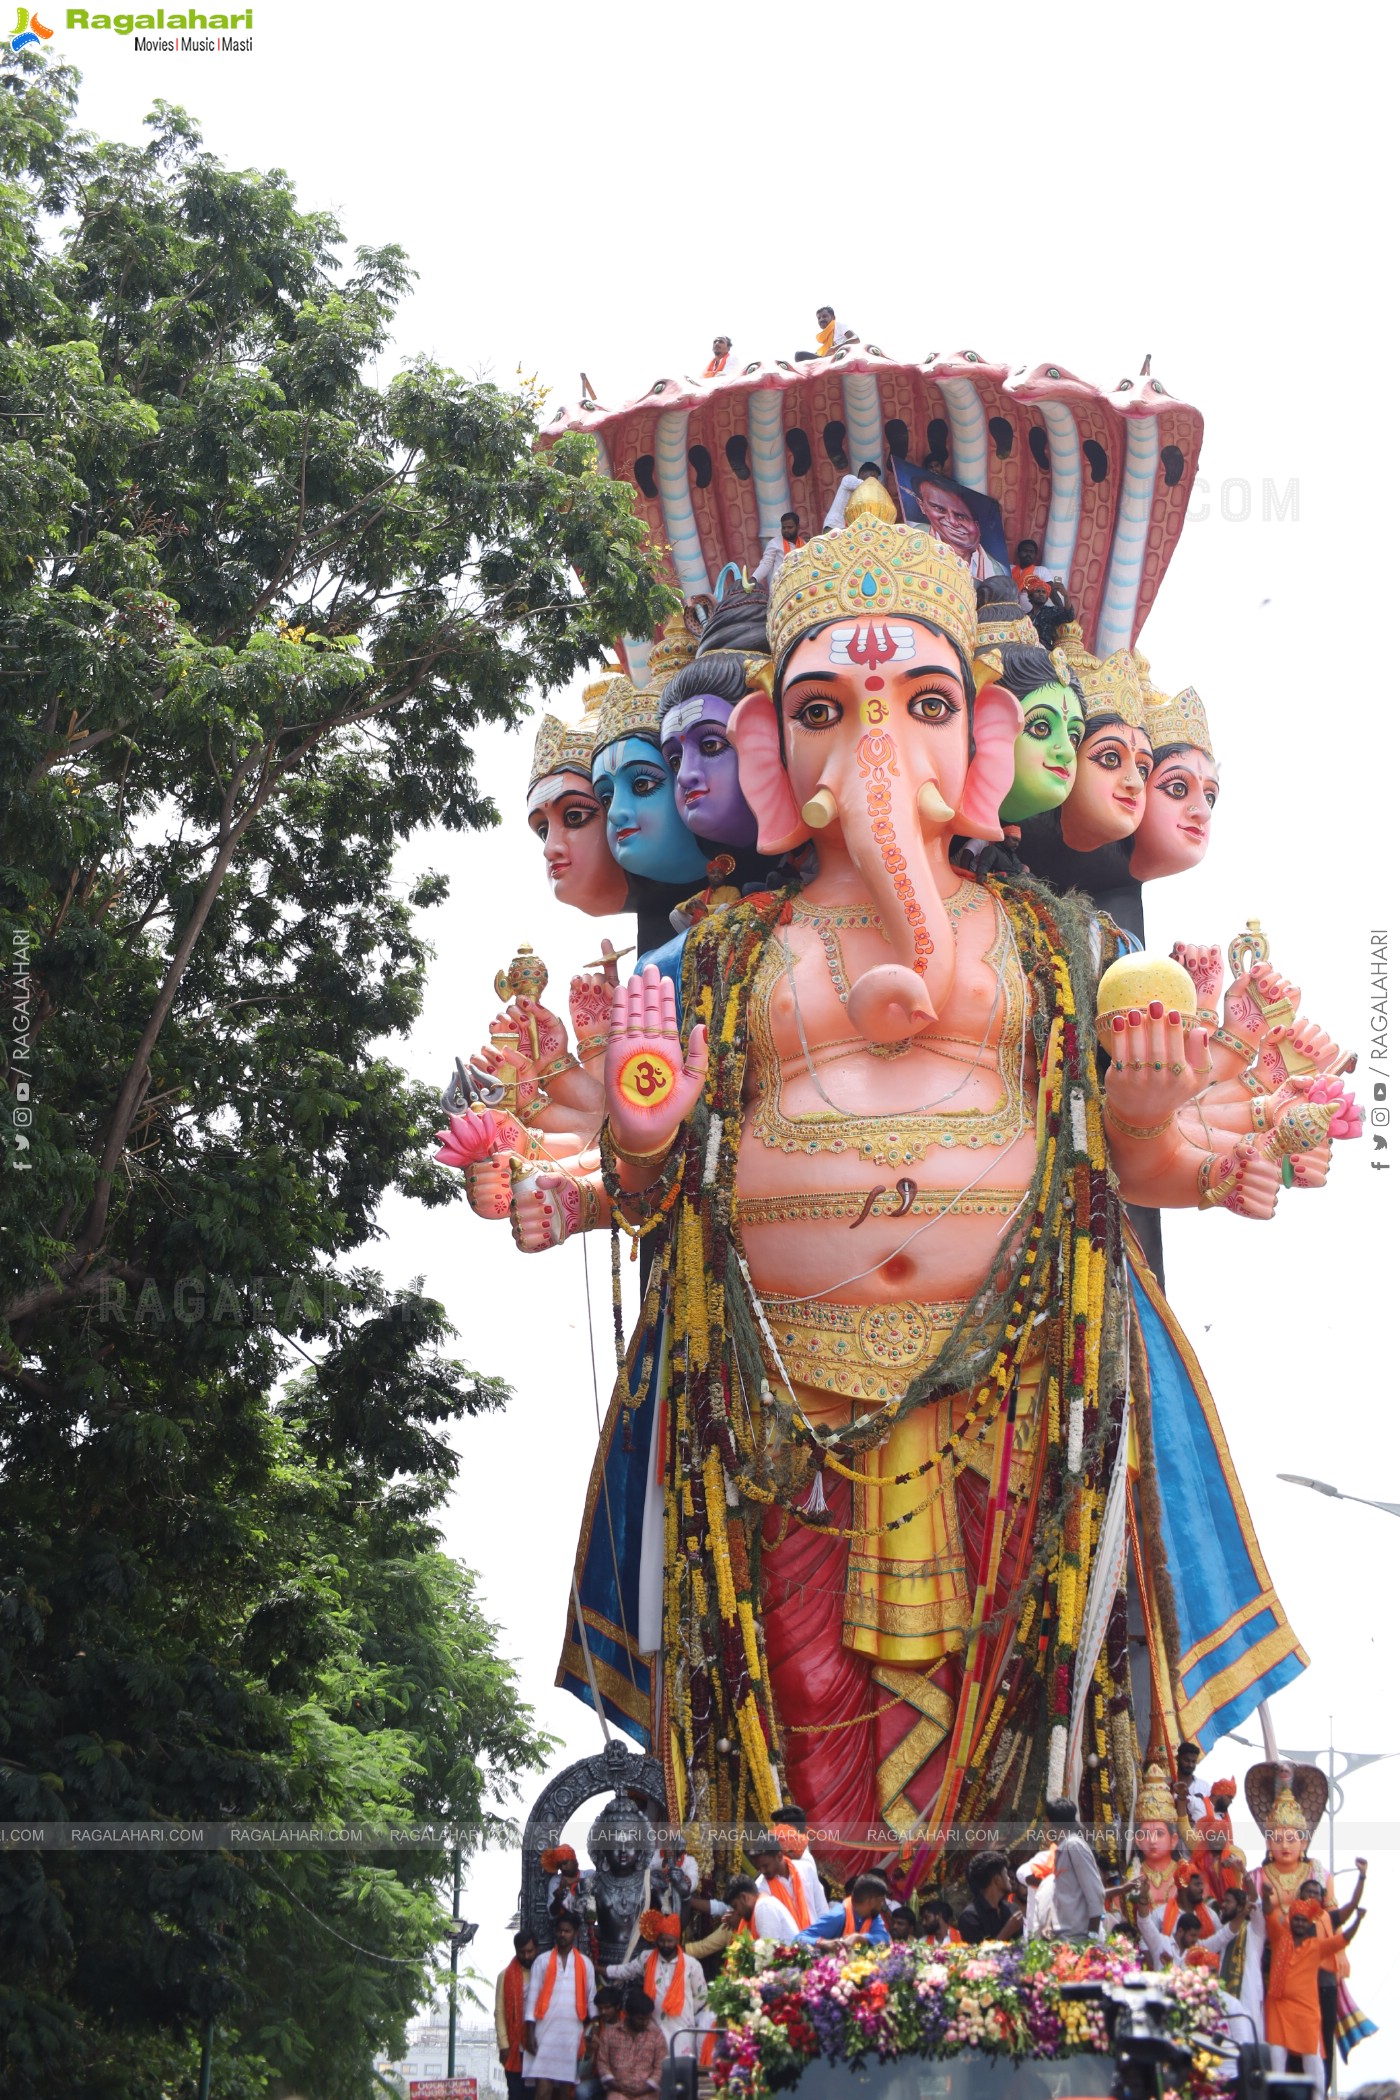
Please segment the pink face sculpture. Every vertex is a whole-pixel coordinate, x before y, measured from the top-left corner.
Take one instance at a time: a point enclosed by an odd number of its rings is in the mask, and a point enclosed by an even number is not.
[[[531,790],[527,804],[528,823],[543,845],[547,876],[556,899],[591,916],[611,916],[626,909],[627,879],[609,849],[604,813],[590,782],[583,774],[562,771],[542,777]]]
[[[1138,1848],[1145,1862],[1152,1867],[1162,1867],[1171,1857],[1174,1845],[1174,1833],[1168,1824],[1162,1821],[1148,1820],[1139,1825],[1136,1835]]]
[[[1219,792],[1218,768],[1211,755],[1195,746],[1179,744],[1154,753],[1142,817],[1134,838],[1130,867],[1132,876],[1142,882],[1194,868],[1203,858],[1209,843],[1212,816]]]
[[[1077,852],[1088,852],[1136,833],[1142,821],[1152,762],[1149,735],[1114,716],[1099,715],[1091,717],[1078,752],[1074,779],[1060,813],[1061,834],[1066,846]]]
[[[1306,1846],[1305,1835],[1301,1830],[1287,1826],[1280,1826],[1266,1831],[1269,1858],[1275,1863],[1286,1869],[1297,1866],[1305,1856]]]

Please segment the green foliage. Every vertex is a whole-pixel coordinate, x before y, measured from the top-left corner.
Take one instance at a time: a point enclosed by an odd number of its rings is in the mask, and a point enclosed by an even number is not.
[[[439,1816],[487,1830],[546,1751],[463,1572],[441,1554],[433,1519],[454,1475],[453,1425],[509,1396],[453,1360],[441,1308],[354,1265],[388,1189],[444,1204],[459,1184],[427,1162],[435,1104],[384,1052],[417,1014],[428,956],[413,914],[444,894],[435,876],[406,897],[392,879],[397,848],[428,821],[474,829],[495,819],[472,774],[472,732],[521,719],[531,683],[550,688],[668,611],[640,524],[581,439],[536,451],[536,402],[420,359],[384,385],[372,378],[411,271],[398,247],[362,250],[345,267],[334,221],[300,209],[287,176],[222,168],[183,112],[158,104],[145,148],[98,142],[74,128],[76,76],[29,55],[0,69],[0,954],[32,1030],[9,1050],[0,1208],[0,1820],[360,1821],[400,1829]],[[7,2095],[129,2100],[190,2091],[205,2019],[217,2016],[216,2095],[369,2093],[373,2049],[396,2044],[441,1934],[442,1848],[397,1852],[0,1855],[0,2085]]]

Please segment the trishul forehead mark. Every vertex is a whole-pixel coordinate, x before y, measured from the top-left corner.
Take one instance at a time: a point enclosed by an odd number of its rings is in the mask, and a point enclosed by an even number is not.
[[[912,626],[904,622],[871,620],[836,625],[830,631],[829,660],[833,665],[874,667],[882,663],[911,661],[916,653],[915,633]]]

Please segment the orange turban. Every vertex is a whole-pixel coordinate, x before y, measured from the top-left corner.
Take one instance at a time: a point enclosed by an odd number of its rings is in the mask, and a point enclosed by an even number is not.
[[[1236,1797],[1237,1787],[1234,1778],[1223,1778],[1212,1782],[1207,1789],[1208,1797],[1212,1800],[1220,1798],[1232,1800]]]
[[[791,1859],[801,1858],[807,1848],[807,1840],[805,1835],[794,1827],[784,1824],[774,1825],[774,1835],[777,1839],[785,1856]]]
[[[554,1875],[567,1862],[577,1865],[577,1856],[574,1848],[568,1845],[558,1845],[545,1850],[540,1854],[541,1869],[547,1875]]]
[[[678,1918],[650,1907],[642,1913],[638,1923],[639,1937],[648,1944],[654,1944],[659,1939],[665,1937],[680,1938],[680,1922]]]

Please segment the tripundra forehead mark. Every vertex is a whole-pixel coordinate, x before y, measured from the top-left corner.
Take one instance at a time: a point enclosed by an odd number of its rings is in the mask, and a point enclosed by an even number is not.
[[[870,665],[882,663],[911,661],[916,653],[915,630],[907,622],[871,620],[835,625],[830,629],[829,660],[834,665]]]

